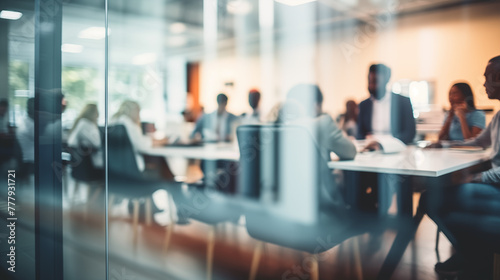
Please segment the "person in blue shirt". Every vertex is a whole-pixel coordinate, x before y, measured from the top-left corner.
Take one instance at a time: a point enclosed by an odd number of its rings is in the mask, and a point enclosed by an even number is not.
[[[484,112],[477,110],[475,107],[472,89],[467,83],[456,83],[450,88],[449,95],[449,99],[451,108],[445,119],[444,124],[439,134],[439,140],[462,140],[476,137],[485,127],[485,116]]]

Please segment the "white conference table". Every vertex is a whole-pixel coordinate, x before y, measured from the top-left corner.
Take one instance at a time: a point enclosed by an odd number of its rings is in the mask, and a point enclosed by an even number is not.
[[[481,163],[490,159],[491,149],[480,151],[459,151],[448,149],[422,149],[415,146],[408,146],[406,150],[402,152],[393,154],[385,154],[378,151],[374,152],[358,153],[354,160],[349,160],[341,161],[337,160],[328,162],[328,166],[332,169],[402,175],[409,175],[431,177],[437,177],[455,172]],[[239,161],[239,151],[237,146],[233,143],[218,143],[199,146],[184,147],[172,146],[158,147],[147,149],[144,153],[150,155],[177,158],[211,160],[218,160]]]
[[[413,146],[408,146],[406,150],[402,152],[393,154],[384,154],[378,151],[374,152],[359,153],[354,160],[340,161],[332,161],[328,163],[328,166],[333,169],[391,174],[402,175],[409,175],[431,177],[437,177],[461,170],[484,162],[490,159],[491,149],[479,151],[460,151],[449,149],[424,149]]]
[[[156,156],[161,156],[166,157],[191,159],[212,160],[218,160],[239,161],[239,152],[237,144],[233,143],[213,143],[209,144],[206,144],[202,146],[174,146],[154,147],[147,150],[143,151],[144,154]]]

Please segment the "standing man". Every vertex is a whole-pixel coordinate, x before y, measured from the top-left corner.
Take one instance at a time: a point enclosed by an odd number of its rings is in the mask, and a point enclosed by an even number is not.
[[[412,142],[416,133],[416,126],[413,114],[412,106],[409,98],[391,92],[387,87],[389,81],[391,76],[391,69],[383,64],[374,64],[369,67],[368,82],[368,90],[371,97],[359,103],[358,130],[357,138],[362,139],[369,138],[374,135],[391,135],[396,138],[407,144]]]
[[[413,142],[416,132],[416,125],[413,115],[413,111],[410,99],[401,95],[393,93],[387,86],[391,76],[391,69],[387,66],[383,64],[374,64],[370,66],[368,76],[368,90],[371,96],[359,104],[358,127],[357,139],[397,138],[402,142],[406,144]],[[390,182],[385,176],[374,173],[347,172],[352,179],[351,185],[357,186],[354,198],[357,205],[360,209],[371,211],[377,211],[381,214],[386,215],[392,201],[393,191],[397,191],[398,199],[397,204],[398,213],[411,213],[412,209],[411,198],[411,191],[407,188],[392,185],[400,182]]]
[[[259,106],[261,95],[259,91],[255,89],[251,89],[248,94],[248,100],[249,104],[252,109],[252,111],[247,113],[243,113],[241,116],[241,123],[244,124],[258,124],[261,122],[261,118]]]
[[[191,139],[196,137],[200,137],[205,141],[215,141],[219,142],[224,141],[232,141],[235,122],[238,118],[236,116],[226,111],[227,104],[228,98],[225,94],[221,93],[217,96],[217,102],[218,106],[217,110],[209,114],[204,114],[197,122],[194,130],[191,135]]]

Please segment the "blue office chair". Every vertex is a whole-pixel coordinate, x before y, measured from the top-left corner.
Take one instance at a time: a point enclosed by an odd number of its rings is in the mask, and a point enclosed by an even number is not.
[[[368,231],[375,226],[375,219],[370,215],[351,211],[334,199],[325,199],[326,193],[322,188],[332,188],[331,171],[327,166],[328,157],[322,154],[310,132],[305,127],[286,125],[245,125],[237,128],[237,134],[240,151],[240,161],[241,175],[240,188],[246,196],[255,200],[255,206],[245,209],[246,225],[249,235],[258,240],[314,254],[319,254],[341,243],[345,240]],[[249,279],[255,279],[260,258],[261,244],[257,245],[254,255]],[[316,257],[312,257],[311,279],[319,279],[318,266]],[[360,264],[357,271],[362,279]],[[353,241],[357,247],[357,240]]]
[[[206,280],[212,279],[213,256],[216,238],[215,233],[215,226],[228,222],[236,224],[243,213],[242,207],[233,196],[217,191],[215,186],[205,185],[206,186],[188,185],[181,187],[170,188],[170,192],[177,209],[177,215],[180,221],[184,221],[188,219],[192,219],[201,222],[210,226],[207,238],[207,249]],[[164,251],[167,248],[170,240],[171,233],[169,232],[166,238]]]
[[[151,225],[152,221],[152,206],[151,195],[156,191],[160,189],[166,189],[171,186],[179,184],[175,182],[168,182],[164,180],[148,178],[138,169],[135,156],[134,150],[125,127],[121,125],[108,126],[108,169],[109,191],[112,195],[109,204],[112,206],[115,194],[125,197],[130,198],[133,204],[133,222],[134,240],[136,239],[139,216],[139,200],[145,199],[146,225]]]
[[[89,187],[88,195],[86,205],[85,215],[87,215],[90,206],[97,198],[104,188],[105,182],[105,178],[104,169],[95,167],[92,160],[92,155],[93,151],[92,148],[82,147],[67,147],[66,150],[70,155],[70,160],[68,164],[71,166],[71,175],[75,183],[73,193],[73,202],[81,184],[84,183]],[[63,173],[65,170],[67,166],[63,165]],[[66,182],[64,186],[68,186]],[[63,176],[67,176],[64,173]]]

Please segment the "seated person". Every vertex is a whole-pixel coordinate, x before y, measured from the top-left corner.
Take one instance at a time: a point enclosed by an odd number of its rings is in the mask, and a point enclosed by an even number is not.
[[[101,137],[97,123],[99,114],[97,106],[94,104],[87,104],[82,110],[80,114],[76,119],[69,135],[68,142],[68,146],[75,150],[73,152],[79,152],[90,153],[93,165],[97,169],[103,169],[103,155],[101,147]]]
[[[491,279],[493,252],[500,252],[500,123],[500,112],[497,112],[488,126],[475,138],[459,145],[479,146],[485,148],[491,146],[493,150],[491,156],[492,169],[476,174],[471,174],[463,178],[463,184],[447,188],[442,196],[424,196],[423,201],[427,207],[428,214],[448,238],[457,252],[446,262],[436,264],[435,269],[438,274],[445,276],[453,276],[461,274],[466,279]],[[492,58],[488,63],[484,75],[486,80],[484,84],[488,98],[500,100],[500,56]]]
[[[138,170],[142,172],[146,171],[146,164],[142,152],[145,151],[154,146],[162,146],[168,143],[168,138],[155,139],[142,133],[140,114],[140,107],[138,103],[130,100],[126,100],[121,105],[117,113],[112,118],[111,124],[115,125],[119,124],[124,126],[126,130],[135,153]],[[160,170],[162,178],[169,179],[173,179],[173,176],[165,162]]]
[[[462,140],[472,138],[478,135],[485,128],[485,114],[481,111],[476,110],[474,102],[473,92],[467,83],[456,83],[450,88],[449,95],[449,99],[451,107],[447,115],[443,126],[439,134],[439,140]]]
[[[357,132],[358,128],[357,126],[358,110],[358,106],[354,100],[348,100],[345,105],[346,109],[345,113],[342,114],[338,116],[337,121],[338,124],[341,129],[345,132],[347,136],[352,137],[356,137]]]
[[[304,127],[311,132],[311,134],[316,140],[321,151],[321,155],[325,155],[325,161],[330,161],[330,152],[334,152],[341,160],[350,160],[354,158],[356,154],[356,149],[354,145],[342,132],[330,115],[322,113],[323,94],[317,85],[309,84],[300,84],[293,87],[288,93],[286,102],[281,107],[278,117],[277,123],[299,125]],[[328,188],[328,191],[333,202],[344,201],[339,192],[339,188],[332,189],[334,182],[332,171],[325,165],[321,172],[328,172],[331,182],[322,185]]]
[[[22,161],[24,166],[23,170],[28,174],[34,173],[34,164],[35,136],[35,126],[34,122],[35,112],[35,99],[30,97],[27,101],[27,115],[18,123],[18,127],[16,130],[16,137],[19,143],[21,150],[22,157]]]
[[[233,132],[235,124],[237,120],[236,116],[226,111],[227,101],[228,103],[228,97],[222,93],[217,96],[217,102],[218,106],[217,110],[209,114],[205,114],[196,122],[196,126],[191,135],[191,139],[200,138],[205,141],[232,141],[233,137]]]

